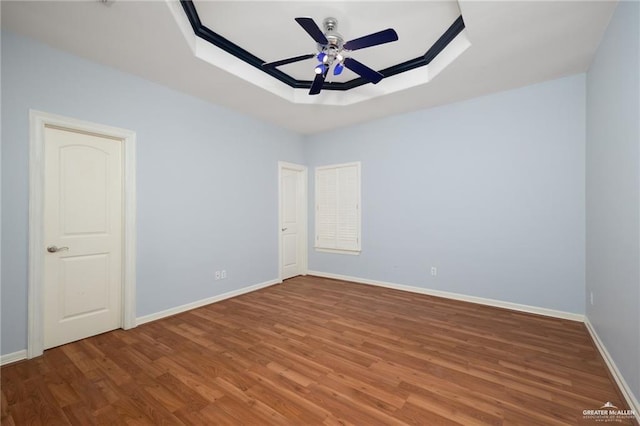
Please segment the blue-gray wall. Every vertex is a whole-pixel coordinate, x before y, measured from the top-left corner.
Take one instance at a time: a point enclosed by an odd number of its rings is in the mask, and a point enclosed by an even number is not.
[[[640,98],[640,2],[620,2],[599,48],[595,59],[587,75],[586,204],[586,283],[587,317],[596,330],[637,399],[640,399]],[[593,292],[594,304],[589,302]]]
[[[585,75],[571,77],[436,108],[403,115],[308,137],[304,146],[311,171],[316,166],[353,161],[362,161],[362,254],[357,256],[322,253],[309,249],[309,268],[313,270],[506,301],[580,314],[584,313],[584,205]],[[430,266],[438,267],[438,277],[430,276]],[[313,173],[310,173],[310,190],[313,191]]]
[[[137,316],[142,316],[254,284],[276,279],[278,275],[277,161],[304,162],[300,136],[133,76],[76,57],[12,34],[2,33],[2,221],[1,354],[12,353],[26,348],[27,313],[28,186],[28,113],[30,108],[133,130],[137,133],[138,271],[137,278]],[[227,269],[228,279],[214,282],[214,270]]]

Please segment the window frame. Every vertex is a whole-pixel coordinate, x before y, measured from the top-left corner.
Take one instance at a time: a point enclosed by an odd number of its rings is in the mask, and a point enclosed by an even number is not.
[[[361,232],[362,216],[361,199],[362,177],[362,169],[360,161],[320,166],[315,168],[314,175],[314,181],[315,185],[314,198],[315,225],[314,234],[314,249],[319,252],[355,255],[359,255],[362,250],[362,237]],[[336,179],[335,184],[336,188],[334,192],[336,207],[335,221],[337,229],[340,219],[339,197],[340,191],[339,170],[355,167],[356,173],[356,193],[353,202],[355,202],[355,239],[354,248],[349,248],[339,247],[338,242],[340,235],[336,228],[334,241],[334,245],[319,245],[321,240],[327,240],[318,233],[321,228],[319,210],[320,212],[319,192],[319,176],[323,171],[336,170]]]

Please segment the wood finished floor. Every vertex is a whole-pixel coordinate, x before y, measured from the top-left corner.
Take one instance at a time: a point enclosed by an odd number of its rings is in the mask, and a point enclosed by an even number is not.
[[[319,424],[508,425],[552,425],[601,424],[583,418],[583,409],[597,409],[609,400],[621,409],[627,408],[583,324],[393,290],[313,277],[298,277],[278,285],[124,331],[118,330],[49,350],[41,357],[1,367],[2,425],[54,424],[253,425],[280,424],[309,425]]]

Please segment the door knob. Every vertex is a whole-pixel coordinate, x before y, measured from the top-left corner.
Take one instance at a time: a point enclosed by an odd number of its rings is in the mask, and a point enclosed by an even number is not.
[[[50,246],[48,246],[47,249],[48,252],[53,253],[60,251],[69,250],[69,247],[58,247],[54,245]]]
[[[284,227],[286,228],[281,228],[282,232],[286,231],[288,228]]]

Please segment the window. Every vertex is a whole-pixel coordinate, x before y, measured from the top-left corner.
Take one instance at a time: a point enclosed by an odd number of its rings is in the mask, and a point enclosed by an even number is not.
[[[315,248],[321,251],[327,251],[354,254],[358,254],[361,250],[361,240],[360,235],[361,231],[360,190],[360,162],[319,167],[315,171],[315,198],[316,202],[315,227]]]

